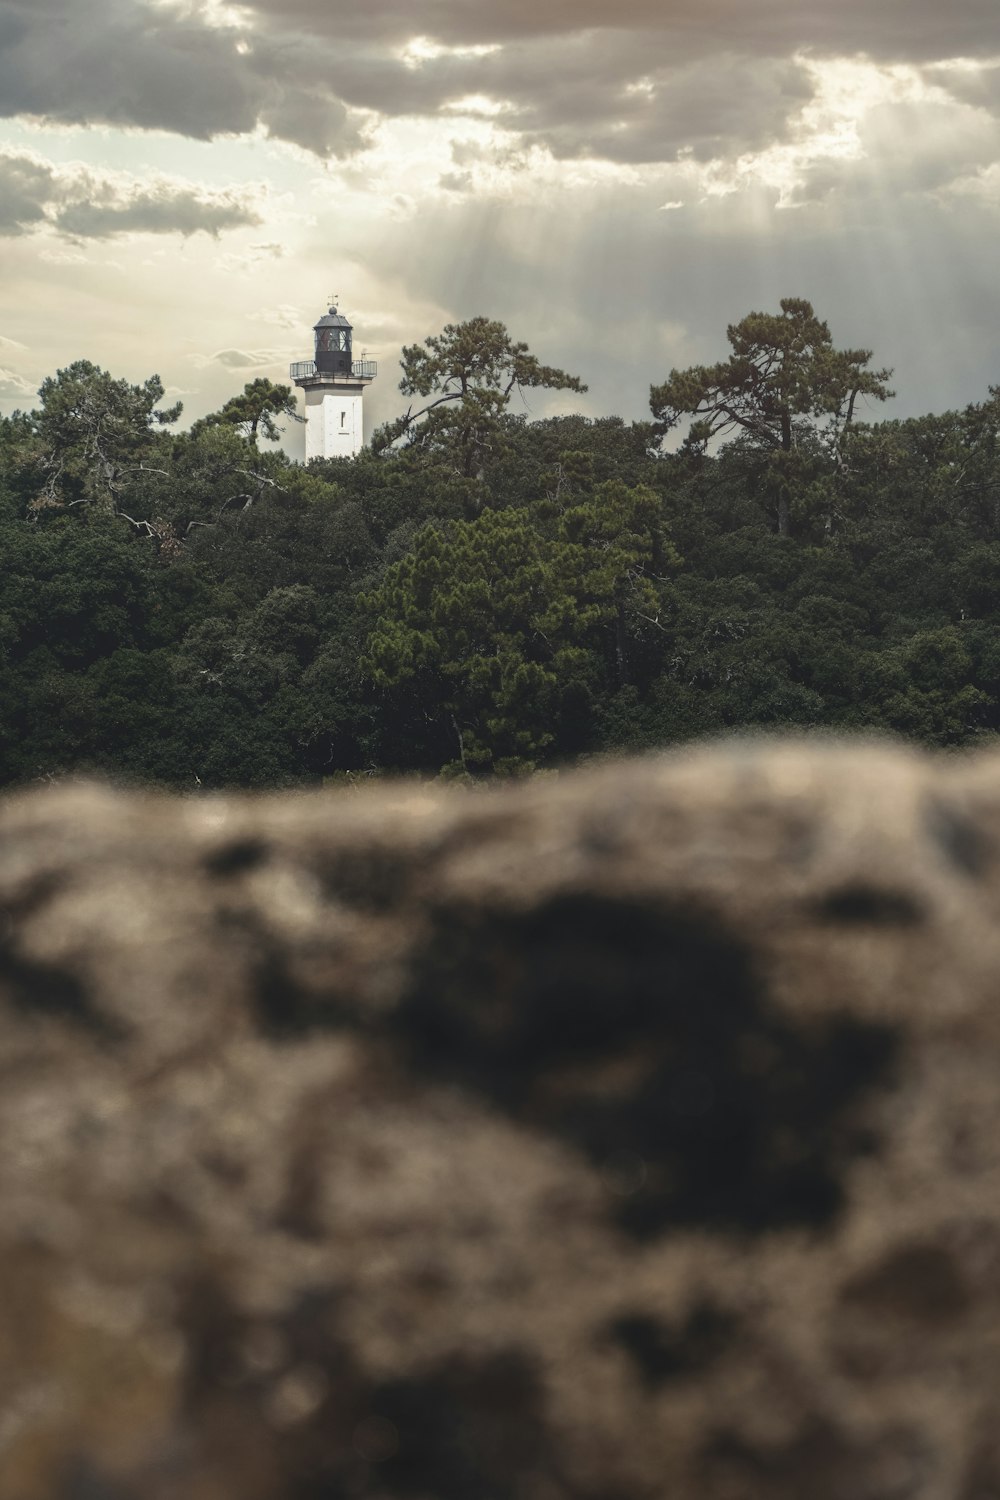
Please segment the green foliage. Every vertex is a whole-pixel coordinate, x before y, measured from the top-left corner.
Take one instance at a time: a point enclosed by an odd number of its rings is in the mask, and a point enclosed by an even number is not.
[[[243,392],[229,400],[219,412],[202,419],[191,430],[195,433],[207,426],[229,425],[236,427],[255,447],[259,431],[270,441],[277,441],[282,434],[276,418],[283,417],[301,423],[306,420],[298,412],[295,394],[290,386],[275,383],[264,377],[258,377],[244,387]]]
[[[579,721],[594,693],[604,684],[610,662],[620,678],[625,676],[630,632],[638,621],[654,620],[660,608],[659,586],[652,572],[677,558],[663,536],[656,493],[611,481],[567,509],[551,501],[517,510],[487,511],[475,521],[427,528],[418,535],[412,552],[389,569],[379,589],[360,603],[374,621],[362,667],[378,689],[416,691],[437,726],[452,726],[461,770],[506,772],[533,769],[560,740],[559,730],[566,717]]]
[[[150,552],[132,544],[129,529],[111,517],[98,516],[85,528],[63,514],[43,527],[16,521],[0,528],[0,544],[5,562],[0,603],[0,782],[47,778],[80,767],[105,768],[114,757],[120,767],[133,760],[136,772],[149,762],[139,745],[149,745],[163,730],[157,707],[162,707],[165,664],[157,616],[156,563]],[[144,670],[132,672],[127,700],[121,688],[124,662],[141,662]]]
[[[182,409],[180,402],[165,410],[156,410],[164,395],[163,383],[155,374],[139,386],[115,378],[84,359],[44,380],[39,392],[41,407],[31,418],[31,438],[24,458],[34,466],[38,485],[32,508],[86,505],[112,513],[119,513],[123,499],[141,483],[156,451],[154,429],[177,421]]]
[[[739,433],[748,452],[757,460],[756,471],[781,535],[788,535],[793,498],[820,477],[816,459],[822,454],[836,460],[860,398],[888,399],[891,370],[870,371],[871,350],[835,350],[827,324],[817,318],[810,303],[802,299],[782,298],[779,315],[754,312],[726,330],[732,353],[726,362],[672,371],[665,383],[651,387],[650,400],[656,434],[662,437],[686,414],[695,418],[686,438],[688,448],[703,448],[715,435]]]
[[[403,349],[401,391],[406,395],[432,399],[415,411],[412,405],[403,416],[381,430],[372,445],[382,451],[402,439],[426,452],[440,453],[467,480],[479,475],[487,462],[502,452],[503,418],[514,390],[528,388],[567,389],[582,393],[587,388],[579,379],[558,368],[542,365],[524,342],[513,342],[504,324],[479,316],[459,325],[448,324],[441,334]]]
[[[861,398],[885,399],[887,372],[870,370],[868,351],[838,351],[807,303],[786,301],[777,315],[754,314],[730,329],[731,359],[710,368],[676,372],[654,392],[654,423],[565,416],[532,423],[507,407],[518,384],[579,389],[575,378],[540,364],[499,325],[478,318],[404,352],[404,389],[424,403],[357,459],[294,464],[280,451],[257,449],[288,411],[289,390],[256,380],[214,415],[177,434],[157,377],[133,386],[81,361],[43,384],[38,410],[0,420],[0,785],[93,771],[183,788],[331,784],[394,770],[473,777],[517,774],[605,751],[661,746],[748,727],[890,731],[926,745],[965,747],[1000,733],[1000,393],[963,410],[871,425],[859,420]],[[695,420],[678,452],[662,451],[662,435],[685,414]]]

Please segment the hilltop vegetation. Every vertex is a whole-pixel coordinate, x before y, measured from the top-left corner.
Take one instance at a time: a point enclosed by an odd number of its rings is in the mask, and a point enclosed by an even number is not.
[[[530,423],[509,411],[518,382],[580,390],[576,377],[541,364],[500,325],[479,318],[405,351],[403,388],[423,404],[378,434],[361,458],[298,465],[258,443],[294,412],[289,389],[256,380],[216,414],[179,433],[156,376],[136,387],[80,362],[43,383],[37,409],[0,422],[0,785],[89,770],[181,787],[290,785],[383,769],[478,776],[517,773],[603,751],[658,746],[743,726],[890,730],[931,746],[965,746],[1000,730],[1000,391],[961,412],[873,423],[891,372],[871,369],[869,351],[839,351],[807,303],[788,299],[777,314],[752,314],[729,331],[731,356],[716,366],[673,372],[653,390],[650,423],[568,416]]]

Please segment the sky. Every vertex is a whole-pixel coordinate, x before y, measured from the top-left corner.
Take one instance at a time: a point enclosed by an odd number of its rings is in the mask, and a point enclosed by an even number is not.
[[[379,377],[365,397],[367,428],[406,407],[398,388],[400,348],[475,314],[500,319],[541,358],[587,380],[587,395],[531,392],[526,414],[648,415],[648,389],[675,368],[725,357],[727,325],[788,295],[810,299],[839,346],[872,348],[876,364],[894,366],[895,402],[862,415],[904,417],[981,400],[1000,375],[1000,4],[990,0],[510,0],[0,0],[0,411],[31,407],[42,378],[81,357],[133,381],[158,372],[189,420],[217,408],[257,375],[286,380],[288,361],[312,356],[312,326],[334,294],[355,328],[355,351],[379,360]],[[293,427],[284,445],[301,457],[301,428]]]

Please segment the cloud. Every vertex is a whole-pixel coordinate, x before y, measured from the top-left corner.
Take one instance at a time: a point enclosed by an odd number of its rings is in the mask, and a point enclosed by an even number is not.
[[[259,310],[249,315],[252,321],[290,331],[298,331],[308,326],[308,319],[300,307],[285,303],[275,307]]]
[[[190,134],[206,137],[225,129],[251,129],[258,113],[242,69],[231,65],[232,44],[225,32],[206,26],[198,16],[159,10],[133,0],[8,0],[0,24],[0,94],[7,114],[26,114],[68,123],[94,122],[171,129],[186,117]]]
[[[624,0],[611,7],[603,0],[492,0],[489,5],[469,4],[467,0],[380,0],[379,6],[331,7],[327,0],[244,0],[241,10],[268,24],[280,18],[283,27],[337,39],[348,49],[381,37],[382,46],[404,48],[420,37],[428,62],[462,49],[565,36],[587,31],[604,34],[622,29],[649,32],[670,38],[675,50],[703,54],[730,45],[772,56],[808,44],[832,53],[865,51],[875,54],[898,56],[902,47],[912,56],[984,55],[997,34],[997,12],[991,0],[960,0],[946,9],[930,0],[829,0],[756,0],[752,8],[740,0]]]
[[[192,362],[202,369],[215,364],[231,370],[244,370],[268,368],[288,361],[288,355],[283,351],[270,349],[250,351],[237,348],[228,348],[209,356],[199,354],[191,356]]]
[[[228,251],[219,258],[219,263],[224,269],[237,273],[247,273],[266,263],[283,258],[285,254],[285,246],[280,241],[255,242],[239,251]]]
[[[52,266],[80,266],[86,264],[87,256],[78,244],[59,243],[54,245],[44,245],[37,253],[38,260]]]
[[[858,155],[828,158],[804,165],[801,178],[791,196],[793,202],[819,201],[832,195],[854,200],[893,202],[914,195],[934,196],[952,191],[1000,159],[1000,121],[978,110],[932,99],[878,103],[857,123]]]
[[[20,399],[26,396],[34,394],[35,388],[33,384],[16,372],[6,368],[0,367],[0,399]]]
[[[153,4],[146,0],[5,0],[0,26],[0,112],[7,116],[25,115],[63,124],[99,124],[167,131],[206,140],[222,134],[249,132],[262,125],[284,139],[296,140],[329,154],[354,150],[363,142],[358,123],[331,90],[297,81],[281,46],[270,43],[263,58],[247,43],[240,10],[189,4]]]
[[[97,181],[93,197],[72,198],[57,207],[52,220],[58,229],[72,237],[102,239],[128,233],[177,234],[184,236],[203,231],[217,238],[224,230],[261,224],[261,217],[242,195],[229,191],[207,195],[199,190],[162,182],[149,189],[132,186],[123,193],[113,184]]]
[[[680,153],[731,158],[795,136],[799,114],[816,86],[808,61],[864,56],[879,64],[939,68],[951,58],[991,62],[1000,57],[1000,17],[994,0],[879,0],[753,0],[623,0],[611,7],[603,0],[379,0],[379,4],[332,5],[326,0],[253,0],[233,6],[202,0],[7,0],[0,25],[0,98],[4,112],[69,123],[97,123],[165,130],[200,139],[260,130],[326,157],[346,158],[364,149],[379,118],[424,117],[476,109],[562,158],[594,156],[629,165],[672,161]],[[952,75],[948,86],[976,93],[975,69]]]
[[[966,60],[954,60],[924,69],[928,83],[938,86],[944,94],[953,99],[1000,117],[1000,63],[977,65]]]
[[[699,157],[735,156],[796,135],[798,114],[817,87],[808,62],[863,56],[879,64],[922,67],[958,57],[986,62],[1000,56],[1000,18],[994,0],[958,0],[948,7],[926,0],[753,0],[623,0],[611,7],[603,0],[493,0],[489,5],[460,0],[381,0],[377,6],[333,7],[319,0],[246,0],[243,13],[253,17],[255,67],[278,84],[274,49],[310,89],[326,88],[353,108],[392,118],[461,109],[461,100],[563,158],[590,155],[622,163],[668,162],[684,151]]]
[[[28,155],[0,155],[0,235],[7,236],[23,233],[44,223],[47,218],[47,210],[55,194],[55,171],[50,165]]]
[[[510,79],[511,112],[505,123],[521,132],[527,143],[540,145],[559,157],[591,157],[628,165],[671,161],[684,152],[701,161],[758,149],[789,134],[790,123],[814,95],[814,76],[801,60],[748,59],[726,54],[680,66],[673,63],[650,67],[628,47],[606,61],[604,77],[597,76],[590,47],[580,48],[575,67],[557,76],[546,90],[543,77],[551,59],[540,58]]]
[[[261,224],[256,195],[247,189],[210,190],[160,175],[141,181],[128,174],[95,170],[79,164],[60,168],[32,153],[0,153],[0,235],[14,237],[48,225],[71,239],[106,239],[130,233],[190,235],[202,231],[214,237],[228,229]]]

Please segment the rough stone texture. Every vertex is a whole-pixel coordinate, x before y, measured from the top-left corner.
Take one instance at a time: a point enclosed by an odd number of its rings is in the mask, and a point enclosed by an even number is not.
[[[355,795],[171,801],[86,787],[39,791],[0,804],[0,1500],[997,1500],[1000,1484],[1000,758],[927,759],[889,747],[744,743],[473,795],[404,786]]]

